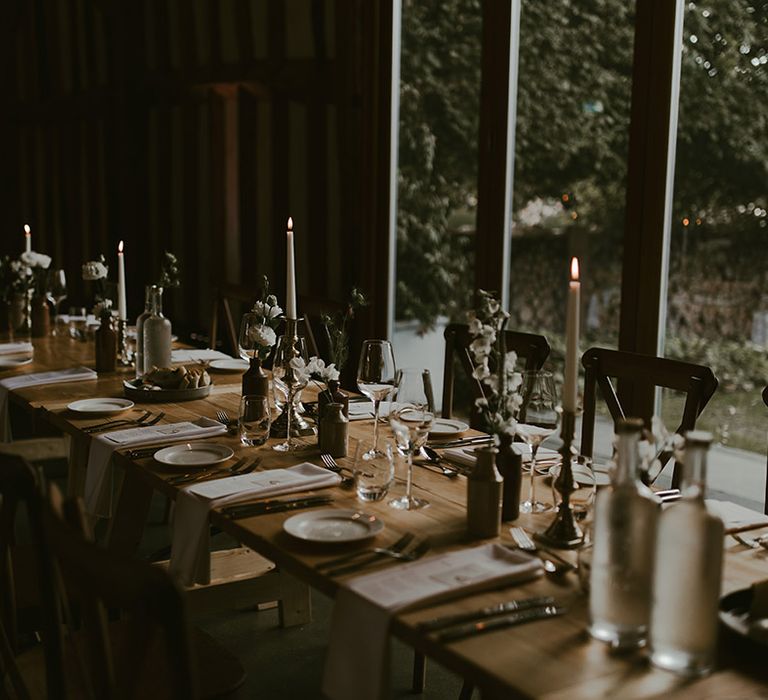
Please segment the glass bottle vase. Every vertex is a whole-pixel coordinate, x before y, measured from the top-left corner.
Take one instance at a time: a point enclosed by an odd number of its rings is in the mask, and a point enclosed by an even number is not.
[[[143,365],[145,373],[155,367],[161,368],[170,366],[171,362],[172,330],[171,322],[162,314],[162,301],[163,287],[153,286],[150,292],[150,315],[144,320],[142,332]]]

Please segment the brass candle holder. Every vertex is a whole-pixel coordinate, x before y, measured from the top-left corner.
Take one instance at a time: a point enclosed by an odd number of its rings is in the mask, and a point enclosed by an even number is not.
[[[127,339],[127,321],[119,318],[117,326],[117,360],[118,364],[124,367],[132,366],[133,362],[133,354],[128,346]]]
[[[562,464],[559,474],[554,483],[554,487],[562,497],[554,519],[544,532],[534,534],[534,539],[544,545],[561,549],[572,549],[580,546],[583,541],[583,534],[575,520],[570,500],[571,495],[575,489],[573,480],[572,461],[577,452],[573,444],[576,416],[575,412],[563,410],[561,431],[562,445],[560,452],[562,459]]]

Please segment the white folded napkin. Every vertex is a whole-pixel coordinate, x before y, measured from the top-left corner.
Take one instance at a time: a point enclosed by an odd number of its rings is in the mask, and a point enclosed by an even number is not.
[[[349,421],[364,420],[369,420],[373,418],[373,403],[370,401],[356,401],[349,404]],[[396,410],[401,405],[396,402],[382,401],[379,408],[379,418],[387,418],[392,410]]]
[[[705,499],[707,509],[710,513],[717,516],[723,521],[726,531],[752,525],[764,524],[768,526],[768,517],[764,514],[729,501],[720,501],[712,499]]]
[[[188,363],[202,361],[210,361],[218,359],[236,359],[224,353],[211,349],[177,349],[172,351],[171,362],[175,364],[180,363]]]
[[[192,422],[183,422],[171,424],[129,428],[95,436],[91,441],[86,475],[85,492],[85,507],[90,514],[102,517],[111,517],[111,480],[112,472],[110,468],[114,451],[118,449],[154,444],[166,444],[199,439],[225,433],[227,426],[208,418],[202,417]]]
[[[8,392],[13,390],[48,384],[63,383],[96,379],[98,375],[95,371],[84,367],[69,368],[69,369],[17,375],[0,380],[0,442],[7,442],[11,440],[11,434],[8,410]]]
[[[512,550],[498,544],[490,543],[471,548],[429,557],[356,578],[338,591],[333,612],[330,645],[326,659],[322,691],[331,700],[385,699],[389,697],[389,656],[388,631],[390,620],[395,612],[431,604],[486,589],[496,588],[532,579],[543,572],[540,560],[519,550]]]
[[[468,447],[449,448],[442,451],[442,455],[449,461],[463,467],[470,468],[474,467],[476,460],[474,453],[476,447],[470,446]],[[537,463],[543,460],[549,462],[559,459],[559,453],[551,449],[540,447],[537,454]],[[531,462],[531,447],[524,443],[512,443],[511,447],[522,456],[522,462]]]
[[[206,584],[210,582],[210,557],[208,520],[209,512],[214,505],[219,506],[262,497],[268,497],[334,486],[340,483],[341,478],[338,474],[306,462],[289,468],[268,470],[208,481],[190,486],[182,490],[177,499],[174,516],[172,550],[169,570],[185,586],[195,583]]]
[[[34,349],[32,344],[29,342],[12,342],[8,343],[0,343],[0,356],[28,354],[33,353]]]

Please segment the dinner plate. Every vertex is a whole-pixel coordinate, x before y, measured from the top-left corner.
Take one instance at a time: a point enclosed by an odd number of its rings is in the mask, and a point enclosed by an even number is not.
[[[289,534],[298,539],[310,542],[324,543],[345,542],[353,542],[367,539],[379,533],[384,527],[384,523],[374,515],[351,509],[327,509],[298,514],[286,520],[283,525],[284,530]]]
[[[249,362],[245,360],[232,358],[234,359],[220,359],[211,361],[209,367],[214,370],[222,372],[243,372],[249,368]]]
[[[749,613],[752,601],[753,592],[751,588],[741,589],[728,594],[721,598],[719,608],[719,616],[724,625],[738,635],[754,641],[764,646],[768,646],[768,618],[751,619]]]
[[[108,398],[95,398],[79,400],[68,404],[67,408],[71,411],[78,413],[89,414],[111,415],[118,414],[133,407],[135,405],[133,401],[122,398]]]
[[[469,425],[463,421],[452,419],[436,418],[431,427],[429,433],[432,436],[446,436],[464,432],[469,429]]]
[[[33,361],[33,357],[27,357],[23,358],[0,358],[0,369],[10,369],[22,366],[29,364]]]
[[[154,460],[166,465],[190,467],[211,465],[223,462],[229,459],[234,455],[234,451],[227,446],[215,443],[185,443],[171,446],[161,449],[154,453]]]

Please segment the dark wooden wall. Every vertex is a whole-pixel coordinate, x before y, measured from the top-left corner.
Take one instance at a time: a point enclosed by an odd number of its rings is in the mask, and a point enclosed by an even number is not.
[[[74,301],[82,292],[78,278],[81,262],[103,252],[115,270],[117,241],[125,240],[131,317],[141,311],[143,285],[157,277],[162,250],[171,250],[181,258],[184,284],[167,296],[168,312],[180,332],[207,328],[213,280],[256,284],[264,272],[284,298],[284,230],[289,213],[295,221],[299,294],[341,300],[355,283],[375,297],[372,310],[361,321],[362,335],[385,333],[386,217],[388,190],[389,3],[354,0],[4,0],[0,25],[2,95],[0,99],[0,252],[18,253],[23,245],[22,224],[32,225],[35,250],[49,254],[68,272]]]

